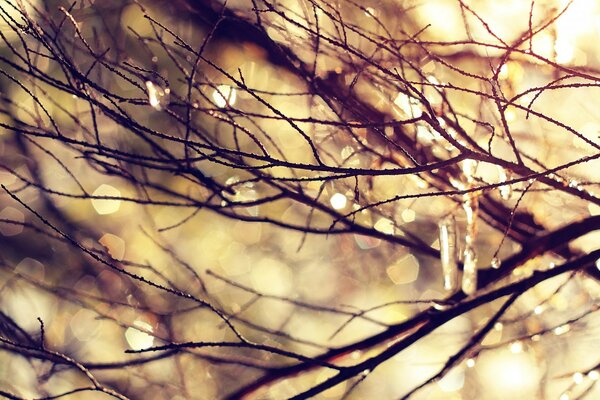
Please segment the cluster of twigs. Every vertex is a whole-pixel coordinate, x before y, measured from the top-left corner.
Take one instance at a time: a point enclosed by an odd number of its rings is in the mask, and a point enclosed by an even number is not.
[[[579,280],[597,282],[600,250],[586,252],[569,244],[600,228],[600,216],[588,216],[588,205],[600,206],[593,182],[573,175],[574,168],[591,164],[600,157],[600,143],[538,105],[546,92],[597,87],[600,74],[592,67],[564,65],[535,51],[534,39],[549,32],[571,4],[537,15],[532,1],[528,27],[509,41],[498,36],[477,12],[459,0],[467,40],[439,41],[428,33],[436,28],[412,17],[413,6],[383,2],[373,9],[359,2],[308,0],[292,4],[259,0],[230,4],[213,1],[10,1],[0,4],[2,50],[0,57],[2,208],[11,210],[0,221],[7,231],[21,227],[24,233],[2,237],[2,293],[18,283],[82,309],[124,330],[135,326],[114,309],[153,315],[162,331],[149,331],[161,344],[149,348],[129,350],[130,358],[104,362],[78,359],[73,348],[44,340],[44,325],[61,327],[60,319],[40,322],[38,331],[26,330],[9,311],[0,313],[0,348],[10,356],[42,361],[46,367],[37,377],[39,386],[67,370],[79,371],[90,383],[60,393],[37,388],[36,396],[50,399],[91,390],[118,398],[147,398],[124,378],[140,368],[168,359],[175,360],[181,377],[175,392],[190,398],[209,396],[186,389],[185,381],[199,372],[193,363],[224,368],[214,397],[247,398],[274,385],[323,369],[331,372],[324,381],[293,387],[292,398],[310,398],[347,381],[343,398],[354,395],[377,368],[454,319],[486,306],[487,318],[437,372],[397,397],[408,398],[445,376],[452,368],[488,349],[482,339],[510,314],[523,327],[534,315],[530,308],[515,305],[537,285],[562,275],[588,299],[582,313],[513,338],[523,341],[584,320],[598,310],[598,302]],[[469,243],[495,247],[491,253],[478,259],[474,292],[452,287],[445,297],[421,300],[404,298],[366,310],[265,293],[207,268],[201,255],[191,264],[161,237],[191,225],[207,210],[230,219],[301,232],[300,248],[312,236],[370,238],[416,254],[431,278],[441,282],[440,245],[435,243],[438,219],[455,214],[458,231],[472,235]],[[168,260],[168,266],[120,257],[96,243],[103,230],[71,209],[91,200],[129,204],[150,220],[155,208],[176,210],[176,219],[163,227],[152,223],[144,233]],[[360,320],[375,327],[376,332],[341,345],[302,339],[284,326],[273,328],[242,315],[256,303],[268,299],[305,312],[335,316],[342,321],[335,335]],[[183,339],[174,327],[178,315],[209,310],[208,322],[227,331],[225,340]],[[522,206],[537,193],[564,196],[571,209],[560,224],[545,220],[547,203]],[[516,66],[547,76],[547,83],[519,91],[503,72]],[[374,310],[407,303],[414,311],[403,321],[389,323],[372,316]],[[584,144],[557,160],[544,159],[525,142],[543,143],[557,153],[574,139]],[[243,294],[242,306],[233,309],[211,291],[217,283]],[[25,257],[40,259],[49,267],[45,278],[14,267]],[[511,121],[514,117],[558,131],[552,142],[542,136],[542,129],[525,133]],[[96,278],[97,293],[74,288],[71,283],[87,274]],[[103,179],[120,183],[124,194],[93,192]],[[494,182],[464,166],[490,166],[499,172]],[[281,87],[262,85],[259,69],[278,76]],[[379,259],[360,268],[385,271],[391,261]],[[25,398],[18,387],[2,388],[0,394],[9,398]],[[402,220],[401,211],[413,207],[426,213]],[[482,26],[490,40],[473,38],[470,29]],[[455,275],[463,269],[463,250],[458,243]],[[539,304],[543,306],[562,293],[560,287]],[[116,217],[113,224],[128,225],[127,216]],[[551,268],[543,257],[562,261]],[[439,211],[424,212],[435,202]],[[581,365],[584,374],[597,367]],[[106,371],[121,371],[121,375],[102,375]]]

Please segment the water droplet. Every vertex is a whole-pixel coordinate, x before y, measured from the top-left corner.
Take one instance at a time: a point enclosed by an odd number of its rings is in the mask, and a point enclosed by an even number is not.
[[[438,301],[433,301],[432,304],[433,308],[440,311],[444,311],[449,309],[453,306],[450,303]]]
[[[377,16],[377,12],[374,8],[370,7],[366,7],[364,12],[366,16]]]
[[[515,354],[520,353],[523,351],[523,346],[522,342],[518,341],[514,341],[516,342],[511,343],[509,347],[511,352]]]
[[[570,329],[571,329],[569,324],[564,324],[554,329],[553,332],[556,336],[559,336],[564,334],[570,331]]]

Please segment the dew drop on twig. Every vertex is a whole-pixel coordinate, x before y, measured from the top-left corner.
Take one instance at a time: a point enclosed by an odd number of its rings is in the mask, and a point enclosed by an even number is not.
[[[501,260],[499,258],[495,257],[491,260],[491,267],[494,269],[499,269],[501,265]]]

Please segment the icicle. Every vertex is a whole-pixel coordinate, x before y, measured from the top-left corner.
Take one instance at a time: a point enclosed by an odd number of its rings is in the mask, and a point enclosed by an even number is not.
[[[452,291],[456,290],[458,286],[457,248],[456,243],[457,239],[456,230],[456,222],[454,216],[450,215],[442,220],[439,225],[439,233],[440,251],[444,285],[445,290]]]
[[[475,253],[472,248],[467,248],[464,252],[463,270],[462,289],[464,293],[468,295],[472,294],[476,291],[477,287],[477,274],[476,261],[477,261]]]
[[[465,200],[463,204],[467,220],[465,239],[465,249],[464,251],[462,289],[467,295],[474,293],[477,288],[477,258],[475,246],[475,242],[477,231],[477,225],[476,225],[478,209],[478,198],[476,192],[470,192],[465,195]]]
[[[505,185],[498,188],[500,195],[503,200],[508,200],[511,198],[512,194],[512,189],[511,185]],[[500,166],[498,166],[498,174],[500,183],[508,181],[508,177],[506,172],[505,169]]]

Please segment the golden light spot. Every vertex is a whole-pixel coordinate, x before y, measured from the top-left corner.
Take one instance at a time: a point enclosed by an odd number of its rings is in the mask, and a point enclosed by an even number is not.
[[[152,326],[144,321],[137,320],[132,324],[136,327],[130,327],[126,330],[125,335],[126,340],[131,349],[136,350],[140,350],[148,348],[152,346],[154,342],[154,337],[146,332],[135,328],[137,327],[149,332],[153,332]]]
[[[251,278],[253,288],[259,292],[267,294],[283,296],[289,294],[292,288],[292,274],[288,266],[277,260],[270,258],[264,258],[252,267]]]
[[[216,106],[220,108],[224,108],[227,106],[231,106],[235,104],[237,96],[236,90],[230,86],[226,85],[219,85],[215,90],[212,95],[212,99]]]
[[[359,235],[355,234],[354,239],[357,245],[361,250],[365,250],[372,249],[377,247],[381,244],[381,240],[379,239],[363,235]]]
[[[94,208],[98,214],[103,215],[111,214],[116,212],[119,210],[121,203],[121,199],[99,198],[93,198],[91,201]],[[93,193],[93,197],[120,197],[121,193],[119,190],[112,186],[105,184],[101,184]]]
[[[400,284],[407,284],[413,282],[418,278],[419,270],[419,263],[417,259],[412,254],[408,254],[399,259],[398,261],[389,267],[388,267],[386,271],[388,276],[393,283],[397,285]]]
[[[86,309],[81,309],[70,319],[69,326],[74,336],[80,341],[87,341],[91,340],[95,337],[99,330],[101,322],[97,317],[96,313]]]
[[[600,215],[600,206],[597,205],[592,203],[589,203],[588,206],[588,210],[590,214],[590,216],[595,216]]]
[[[0,213],[0,233],[5,236],[14,236],[19,234],[23,231],[23,227],[22,223],[24,222],[25,218],[24,214],[19,210],[15,208],[11,207],[5,207]],[[6,222],[1,221],[5,220]]]
[[[575,52],[575,48],[570,40],[562,40],[558,39],[555,44],[554,47],[556,54],[556,62],[560,64],[567,64],[571,62],[574,58]]]
[[[122,260],[124,256],[125,250],[125,241],[118,236],[108,233],[99,238],[99,243],[105,247],[111,257],[116,260]]]
[[[416,217],[416,212],[411,209],[405,209],[401,214],[401,216],[404,222],[409,223],[415,221]]]
[[[531,398],[533,393],[537,388],[540,371],[535,358],[529,354],[523,352],[516,354],[504,351],[498,352],[491,352],[479,357],[477,371],[480,381],[485,385],[487,389],[496,394],[500,398],[514,398],[515,393],[526,398]]]
[[[346,196],[340,193],[335,193],[330,199],[330,203],[333,208],[337,210],[340,210],[345,208],[347,204],[347,200]]]
[[[394,224],[390,219],[386,218],[381,218],[374,224],[374,229],[385,234],[392,235],[394,234]]]

